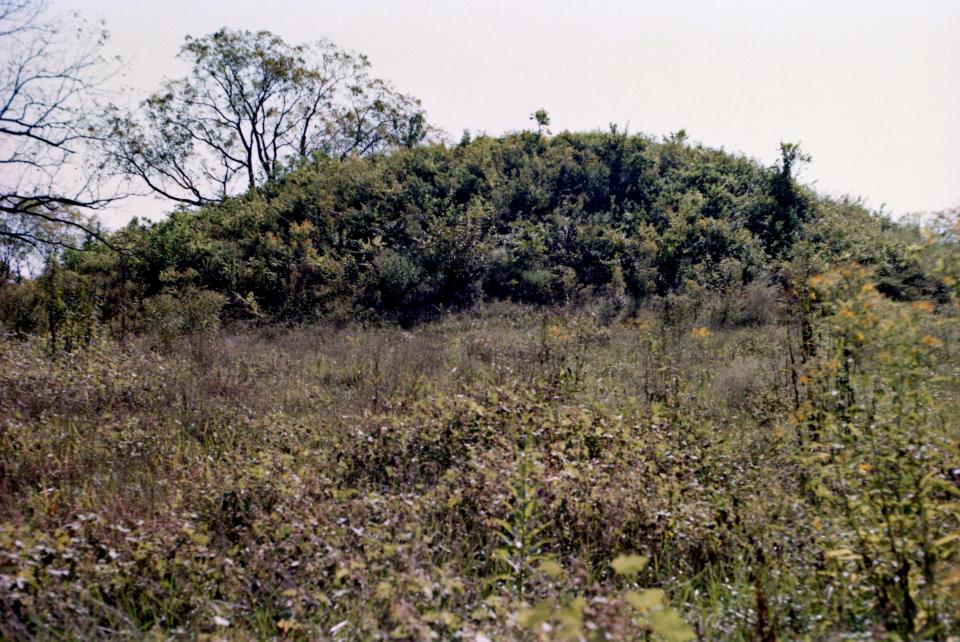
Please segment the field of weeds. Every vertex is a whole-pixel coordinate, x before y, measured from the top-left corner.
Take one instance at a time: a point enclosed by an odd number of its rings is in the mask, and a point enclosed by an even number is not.
[[[161,345],[146,337],[96,340],[83,350],[51,356],[41,340],[0,339],[0,637],[7,639],[184,638],[251,639],[588,639],[725,640],[950,638],[958,633],[958,348],[957,326],[948,305],[893,303],[878,295],[865,274],[852,271],[815,278],[809,296],[825,303],[807,319],[781,314],[764,324],[728,328],[677,322],[651,310],[603,324],[589,310],[559,312],[498,305],[408,329],[307,326],[292,329],[216,330]]]

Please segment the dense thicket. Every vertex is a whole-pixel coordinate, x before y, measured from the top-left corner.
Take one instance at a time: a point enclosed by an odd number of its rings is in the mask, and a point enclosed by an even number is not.
[[[259,189],[219,205],[179,211],[153,226],[136,221],[114,234],[114,242],[132,249],[120,255],[94,243],[86,252],[65,254],[63,264],[81,289],[84,283],[97,290],[103,319],[190,305],[205,291],[203,307],[225,302],[227,315],[298,321],[313,318],[392,318],[410,322],[487,298],[542,304],[561,304],[601,300],[617,313],[648,297],[735,294],[751,284],[780,285],[790,261],[852,261],[878,266],[886,292],[904,298],[934,291],[908,251],[915,233],[872,215],[854,203],[827,201],[798,184],[792,173],[800,152],[792,145],[783,145],[781,162],[771,168],[723,151],[687,144],[682,133],[661,141],[615,131],[549,136],[529,132],[464,140],[457,146],[430,145],[367,158],[314,158]]]

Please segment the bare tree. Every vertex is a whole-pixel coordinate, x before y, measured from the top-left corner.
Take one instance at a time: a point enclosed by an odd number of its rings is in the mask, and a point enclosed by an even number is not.
[[[101,52],[107,33],[100,27],[92,27],[74,16],[69,22],[44,18],[44,0],[0,0],[0,245],[0,259],[8,272],[36,249],[55,247],[76,247],[82,236],[102,237],[83,212],[104,207],[120,195],[103,189],[104,166],[90,154],[88,143],[98,137],[95,105],[98,92],[108,74]]]
[[[225,29],[201,38],[187,38],[179,54],[193,65],[190,76],[166,83],[164,89],[148,98],[137,115],[115,111],[107,150],[117,166],[155,193],[184,205],[203,205],[258,186],[280,172],[295,159],[308,157],[317,151],[341,158],[372,153],[394,146],[416,144],[427,133],[419,101],[399,93],[383,81],[368,76],[369,62],[364,56],[347,52],[326,41],[293,47],[269,32],[230,31]]]

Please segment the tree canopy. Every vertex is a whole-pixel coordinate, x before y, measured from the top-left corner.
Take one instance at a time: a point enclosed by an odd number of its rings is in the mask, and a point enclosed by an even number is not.
[[[190,75],[168,83],[144,101],[140,113],[113,112],[107,152],[120,169],[154,193],[181,204],[200,205],[216,202],[262,185],[295,162],[319,154],[342,159],[417,144],[426,136],[427,128],[419,101],[394,89],[388,82],[371,76],[367,57],[346,51],[327,41],[292,46],[268,31],[254,32],[223,30],[199,38],[187,37],[179,55],[192,65]]]

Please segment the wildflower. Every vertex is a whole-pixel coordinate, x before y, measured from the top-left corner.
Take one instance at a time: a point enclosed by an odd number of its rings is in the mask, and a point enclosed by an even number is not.
[[[700,326],[702,327],[694,327],[691,332],[692,336],[699,339],[709,337],[711,333],[708,328]]]
[[[563,326],[558,324],[554,324],[547,327],[547,338],[551,340],[562,342],[567,340],[570,336]]]
[[[295,620],[291,619],[281,619],[276,622],[276,627],[281,633],[286,634],[292,631],[299,629],[299,624]]]
[[[930,301],[923,300],[919,301],[916,301],[911,304],[912,308],[917,311],[926,313],[930,313],[934,311],[934,305]]]
[[[932,350],[938,349],[943,347],[943,342],[935,337],[929,335],[925,335],[920,339],[920,343],[924,346]]]

